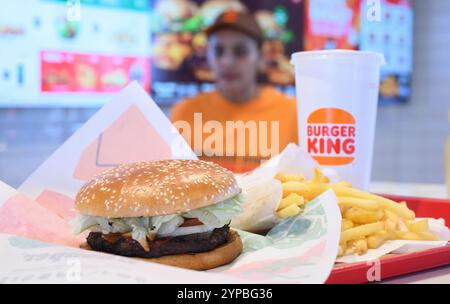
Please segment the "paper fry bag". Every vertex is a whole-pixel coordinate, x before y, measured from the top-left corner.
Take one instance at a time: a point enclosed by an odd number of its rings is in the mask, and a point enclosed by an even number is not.
[[[311,156],[294,144],[289,144],[282,153],[271,159],[255,170],[247,174],[237,176],[238,183],[245,193],[246,198],[243,206],[244,212],[239,216],[233,219],[232,226],[243,230],[255,232],[266,231],[283,220],[276,215],[277,208],[282,198],[282,188],[281,183],[274,178],[278,173],[293,174],[302,174],[307,178],[312,178],[314,170],[318,165]]]

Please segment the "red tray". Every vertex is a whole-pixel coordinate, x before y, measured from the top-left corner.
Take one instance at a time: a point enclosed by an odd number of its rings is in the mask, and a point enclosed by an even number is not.
[[[450,265],[450,242],[447,246],[405,254],[392,255],[388,255],[380,259],[381,273],[381,280],[446,265]],[[409,208],[415,211],[417,217],[444,218],[448,227],[450,227],[450,200],[422,198],[407,197],[387,195],[382,195],[398,202],[402,201],[406,201]],[[358,263],[339,265],[334,268],[326,282],[329,284],[340,284],[368,283],[367,274],[373,264],[364,262]]]

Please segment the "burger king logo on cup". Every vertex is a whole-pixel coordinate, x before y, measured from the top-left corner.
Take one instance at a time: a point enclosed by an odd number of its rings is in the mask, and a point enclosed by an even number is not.
[[[356,121],[352,114],[344,110],[336,108],[323,108],[315,111],[310,114],[307,120],[307,147],[308,153],[314,157],[321,165],[334,166],[338,166],[350,164],[354,161],[355,151]]]

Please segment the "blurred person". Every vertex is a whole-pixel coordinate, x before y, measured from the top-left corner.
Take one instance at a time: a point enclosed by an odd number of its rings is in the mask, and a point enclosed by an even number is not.
[[[255,18],[250,14],[233,11],[227,11],[218,17],[215,23],[206,30],[208,40],[207,57],[208,63],[215,77],[215,90],[197,95],[177,103],[172,109],[171,119],[198,156],[202,159],[214,161],[236,172],[244,172],[259,166],[263,160],[268,159],[282,151],[290,142],[297,143],[297,115],[295,99],[280,92],[271,86],[258,84],[258,73],[262,60],[263,33]]]

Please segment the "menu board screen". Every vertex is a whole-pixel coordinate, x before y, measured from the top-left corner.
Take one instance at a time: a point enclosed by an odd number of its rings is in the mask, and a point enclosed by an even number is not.
[[[359,14],[360,0],[307,0],[305,3],[305,14],[304,49],[308,51],[313,50],[338,49],[357,49],[358,45]]]
[[[249,12],[253,14],[262,28],[266,39],[262,47],[262,61],[260,73],[260,82],[274,85],[285,92],[294,94],[294,72],[293,67],[290,63],[290,54],[303,48],[302,41],[303,30],[302,26],[303,6],[302,1],[293,0],[287,1],[266,0],[260,1],[208,0],[154,0],[152,4],[151,18],[152,44],[151,72],[152,76],[152,94],[158,101],[166,99],[170,102],[178,100],[213,88],[214,76],[208,66],[206,58],[207,38],[203,31],[213,23],[217,16],[227,9],[231,9],[242,12]]]
[[[381,68],[380,103],[403,102],[409,100],[412,69],[413,31],[413,13],[412,0],[382,0],[378,1],[352,0],[305,0],[305,12],[304,17],[305,29],[304,38],[304,50],[345,49],[380,52],[385,56],[386,64]]]
[[[266,40],[262,49],[263,58],[261,65],[259,81],[273,85],[286,93],[294,95],[294,70],[289,61],[291,53],[301,50],[332,49],[357,49],[381,52],[385,55],[387,64],[382,68],[381,101],[404,101],[409,99],[412,68],[413,12],[411,0],[380,0],[381,19],[378,23],[365,18],[371,1],[353,0],[291,0],[287,1],[265,0],[257,1],[217,0],[23,0],[19,1],[3,1],[0,13],[0,107],[22,106],[97,106],[108,100],[110,96],[131,81],[136,80],[159,101],[172,103],[183,98],[214,88],[214,76],[207,64],[206,53],[207,39],[203,32],[221,12],[229,8],[254,14],[263,29]]]
[[[3,1],[0,16],[0,106],[97,106],[108,100],[113,92],[117,91],[133,80],[138,81],[146,90],[150,91],[150,37],[149,4],[147,0],[118,0],[114,1],[98,0],[73,1],[53,0],[24,0],[20,1]]]
[[[366,18],[361,18],[360,50],[380,52],[384,54],[386,62],[381,71],[380,102],[403,102],[408,100],[410,96],[410,87],[412,70],[413,54],[413,9],[411,0],[380,0],[380,21],[370,21]],[[369,8],[365,2],[361,8],[364,14]]]

